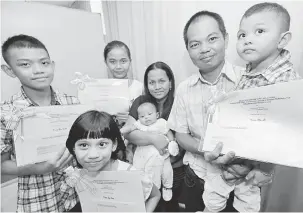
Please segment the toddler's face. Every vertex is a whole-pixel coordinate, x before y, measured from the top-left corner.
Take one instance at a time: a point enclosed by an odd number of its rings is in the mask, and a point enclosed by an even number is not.
[[[14,74],[20,81],[23,86],[35,90],[39,90],[44,89],[50,86],[54,76],[54,62],[51,61],[48,54],[46,50],[39,48],[10,48],[8,51],[9,64]]]
[[[139,107],[138,110],[138,115],[140,123],[146,126],[148,126],[156,122],[157,120],[158,115],[155,108],[152,104],[147,104],[149,105],[144,105]]]
[[[123,79],[127,78],[127,76],[130,66],[130,60],[126,50],[124,47],[117,47],[113,49],[108,53],[106,61],[107,66],[113,75],[114,78],[119,79]]]
[[[98,139],[84,139],[78,140],[75,144],[74,152],[78,162],[83,168],[88,170],[90,172],[95,172],[103,170],[109,170],[109,164],[111,157],[112,152],[116,150],[117,146],[118,145],[111,140],[106,138],[100,138]]]
[[[280,18],[273,12],[268,11],[264,11],[252,15],[246,18],[243,18],[240,24],[240,28],[238,33],[237,50],[238,53],[241,58],[249,62],[256,64],[264,63],[269,65],[277,57],[278,49],[278,45],[280,41],[281,33],[281,22]]]

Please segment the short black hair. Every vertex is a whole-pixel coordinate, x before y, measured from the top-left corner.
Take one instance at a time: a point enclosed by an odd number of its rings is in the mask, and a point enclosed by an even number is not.
[[[100,111],[95,110],[91,110],[82,114],[76,119],[71,128],[68,137],[66,141],[66,146],[71,154],[73,155],[77,162],[78,167],[82,169],[82,167],[77,160],[74,151],[75,144],[78,140],[90,138],[91,139],[106,138],[112,140],[113,142],[117,142],[117,146],[116,151],[112,152],[111,159],[117,160],[118,156],[118,152],[121,150],[125,151],[125,145],[121,135],[121,133],[116,123],[110,114]]]
[[[2,48],[2,55],[6,63],[9,64],[8,54],[7,53],[10,47],[11,48],[37,48],[44,49],[47,53],[49,57],[49,53],[44,44],[36,38],[28,35],[20,34],[21,35],[17,35],[10,37],[3,43]]]
[[[200,11],[193,15],[187,22],[184,28],[183,32],[183,36],[186,47],[187,50],[188,48],[188,41],[187,32],[189,27],[191,23],[195,22],[200,19],[200,18],[204,16],[208,16],[213,18],[217,21],[219,28],[219,29],[223,35],[224,39],[225,39],[227,33],[226,28],[224,22],[222,18],[219,14],[212,12],[204,10],[205,11]]]
[[[284,24],[283,25],[283,30],[288,31],[290,27],[290,16],[288,12],[282,5],[275,3],[267,2],[263,2],[265,3],[259,3],[254,5],[247,10],[244,14],[241,20],[244,18],[250,17],[252,15],[262,12],[269,11],[274,12],[278,15],[276,16],[280,16],[281,20]]]

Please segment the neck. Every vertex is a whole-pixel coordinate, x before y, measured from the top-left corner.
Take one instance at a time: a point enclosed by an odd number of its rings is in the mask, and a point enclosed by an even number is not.
[[[33,101],[40,106],[49,106],[51,102],[51,88],[49,87],[46,88],[41,90],[34,90],[30,88],[23,86],[24,91],[28,98],[29,98]]]
[[[261,72],[266,69],[279,57],[280,53],[280,52],[277,51],[276,53],[271,55],[271,56],[260,62],[259,60],[259,62],[251,63],[252,67],[251,68],[251,72],[257,73],[255,72]]]
[[[212,71],[204,72],[201,70],[199,70],[200,73],[203,78],[207,81],[213,84],[217,79],[220,74],[223,67],[225,63],[225,59],[220,65],[213,70]]]

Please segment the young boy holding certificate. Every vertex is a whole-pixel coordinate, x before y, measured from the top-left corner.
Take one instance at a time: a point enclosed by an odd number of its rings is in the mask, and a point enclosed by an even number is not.
[[[240,23],[240,28],[238,32],[237,51],[240,57],[249,63],[237,86],[239,90],[269,85],[281,82],[286,82],[292,80],[298,79],[299,75],[293,69],[293,64],[289,61],[290,57],[290,53],[284,48],[291,39],[291,32],[289,32],[290,22],[290,16],[286,9],[280,5],[275,3],[259,3],[248,9],[243,16]],[[248,160],[236,159],[237,163],[244,165],[245,168],[254,168],[246,177],[247,181],[237,184],[227,180],[222,179],[220,169],[212,166],[207,168],[207,176],[205,184],[205,190],[203,196],[204,201],[208,211],[220,211],[225,208],[227,198],[230,192],[235,190],[235,197],[234,206],[239,212],[252,211],[259,211],[261,198],[259,186],[248,180],[254,176],[258,176],[261,179],[267,180],[273,173],[273,165]]]
[[[63,171],[71,162],[72,157],[66,148],[62,149],[55,158],[48,161],[25,166],[18,168],[15,160],[14,135],[14,131],[18,124],[20,119],[20,115],[25,116],[27,109],[34,106],[65,105],[79,104],[78,100],[74,97],[59,93],[50,86],[54,76],[54,70],[55,64],[51,60],[48,52],[45,46],[37,39],[33,37],[25,35],[17,35],[7,39],[2,46],[2,54],[7,65],[1,65],[2,70],[11,77],[17,77],[21,83],[21,87],[20,92],[14,95],[8,100],[1,104],[1,170],[2,174],[13,175],[18,175],[18,192],[17,211],[26,212],[32,212],[36,211],[41,212],[59,212],[68,211],[72,209],[78,201],[78,198],[75,191],[67,193],[60,191],[60,187],[65,178]],[[20,113],[16,114],[17,110]]]

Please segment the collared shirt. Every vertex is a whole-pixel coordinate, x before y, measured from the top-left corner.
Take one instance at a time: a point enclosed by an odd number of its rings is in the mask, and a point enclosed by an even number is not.
[[[213,84],[205,80],[200,73],[193,75],[178,85],[174,102],[168,121],[168,128],[180,133],[185,133],[189,134],[198,141],[204,138],[207,123],[208,111],[208,107],[214,98],[220,96],[220,94],[226,93],[234,90],[238,82],[243,71],[243,68],[235,66],[226,61],[218,78]],[[206,162],[203,156],[186,151],[183,161],[185,165],[189,164],[199,178],[203,179],[206,174]]]
[[[61,192],[60,187],[65,178],[63,171],[68,165],[62,169],[63,170],[42,175],[27,175],[18,177],[18,191],[17,212],[61,212],[70,210],[78,201],[78,197],[75,191]],[[30,99],[25,93],[21,86],[21,91],[13,96],[7,101],[1,103],[1,154],[8,151],[13,157],[15,154],[13,136],[13,130],[7,130],[6,126],[8,122],[6,114],[10,112],[14,107],[14,103],[21,102],[25,103],[24,108],[35,106],[39,106],[35,102]],[[68,96],[65,94],[61,94],[51,88],[51,105],[66,105],[79,104],[78,99],[72,96]]]
[[[243,74],[242,78],[241,78],[237,87],[237,90],[239,90],[257,87],[269,85],[281,82],[285,82],[293,80],[299,79],[300,77],[298,73],[294,71],[293,66],[293,64],[289,61],[291,56],[290,52],[287,50],[283,49],[280,54],[274,62],[268,67],[266,69],[259,72],[251,72],[252,70],[251,64],[247,64],[246,70]]]

